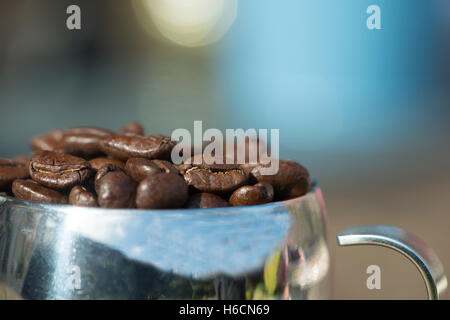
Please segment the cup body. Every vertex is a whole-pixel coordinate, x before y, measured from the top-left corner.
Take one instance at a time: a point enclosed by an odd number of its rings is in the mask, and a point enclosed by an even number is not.
[[[133,210],[90,208],[35,203],[8,197],[0,197],[0,299],[22,298],[27,299],[314,299],[329,298],[329,278],[330,261],[326,238],[326,212],[320,188],[316,185],[308,194],[295,199],[258,206],[175,210]]]

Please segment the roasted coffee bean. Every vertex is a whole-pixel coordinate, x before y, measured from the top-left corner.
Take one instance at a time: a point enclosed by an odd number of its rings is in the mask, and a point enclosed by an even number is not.
[[[226,194],[231,192],[247,182],[247,176],[239,166],[232,161],[228,161],[225,156],[220,159],[222,163],[217,163],[216,158],[213,156],[196,155],[187,160],[184,164],[189,164],[193,167],[185,171],[184,176],[186,181],[189,185],[202,192],[210,192],[220,194]]]
[[[309,189],[311,183],[309,173],[306,168],[293,161],[289,161],[279,160],[279,168],[278,173],[271,175],[263,175],[260,170],[267,165],[256,165],[251,168],[250,173],[258,182],[263,182],[271,184],[274,187],[275,195],[278,199],[290,199],[304,195]]]
[[[97,207],[98,205],[96,196],[85,188],[81,186],[76,186],[74,187],[73,187],[69,195],[69,203],[72,205],[78,206]]]
[[[141,181],[137,189],[136,203],[138,208],[143,209],[155,209],[178,208],[182,207],[188,198],[188,187],[182,177],[177,174],[169,173],[157,173],[149,176]]]
[[[93,170],[96,171],[100,169],[102,167],[108,164],[111,164],[116,166],[122,169],[124,169],[125,165],[125,163],[119,160],[115,159],[108,158],[104,157],[99,157],[97,158],[96,158],[89,160],[89,162]]]
[[[97,200],[100,207],[111,208],[135,208],[136,188],[136,182],[122,171],[124,170],[109,164],[99,169],[95,177],[95,188],[98,198]]]
[[[143,136],[133,135],[119,135],[106,138],[100,142],[100,149],[105,153],[115,158],[123,160],[135,157],[154,159],[167,159],[170,155],[171,150],[176,143],[168,137],[160,135]]]
[[[247,177],[241,169],[214,171],[210,169],[194,167],[186,171],[184,177],[187,184],[202,192],[221,194],[226,194],[231,192],[243,185],[247,182]]]
[[[65,152],[69,153],[73,155],[81,156],[84,158],[89,158],[101,154],[101,152],[98,146],[99,141],[100,137],[85,135],[87,136],[79,135],[65,135],[62,144]]]
[[[217,195],[210,193],[195,193],[189,197],[187,204],[186,203],[185,208],[208,208],[221,207],[225,207],[229,206],[229,203],[224,199]]]
[[[125,169],[126,173],[130,176],[135,180],[139,182],[146,178],[148,175],[162,172],[178,174],[179,171],[174,167],[174,165],[167,161],[163,160],[151,160],[144,158],[131,158],[126,161]]]
[[[28,169],[25,165],[11,160],[7,159],[0,158],[0,191],[6,191],[10,192],[12,183],[16,179],[24,179],[29,176]]]
[[[125,169],[126,173],[130,176],[136,181],[140,182],[141,181],[151,174],[160,173],[161,169],[155,164],[151,160],[144,158],[131,158],[126,161]]]
[[[108,130],[100,128],[92,127],[75,127],[65,130],[63,133],[62,142],[62,146],[71,153],[76,155],[80,155],[87,158],[100,154],[99,143],[102,139],[110,136],[114,134],[114,133]]]
[[[131,122],[129,123],[118,130],[118,134],[120,135],[124,135],[129,134],[139,135],[143,136],[144,134],[144,129],[140,123],[138,122]]]
[[[84,159],[67,154],[47,151],[42,151],[33,155],[30,164],[30,175],[32,179],[43,185],[54,189],[61,190],[71,188],[76,185],[81,184],[91,175],[92,171],[89,163]]]
[[[51,131],[45,135],[41,136],[37,136],[32,139],[30,145],[31,149],[36,152],[41,151],[53,151],[58,149],[62,149],[62,145],[63,131],[61,130],[53,130]]]
[[[55,190],[46,187],[30,179],[26,180],[18,179],[13,182],[12,187],[12,191],[15,197],[23,200],[40,202],[56,204],[66,204],[68,201],[67,196],[66,196]]]
[[[242,206],[255,205],[267,203],[272,201],[274,197],[274,192],[273,188],[270,184],[264,183],[258,183],[253,186],[243,186],[234,191],[229,200],[229,203],[233,206]]]

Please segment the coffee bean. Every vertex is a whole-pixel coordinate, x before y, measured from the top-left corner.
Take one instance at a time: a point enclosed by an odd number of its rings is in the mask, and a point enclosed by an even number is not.
[[[68,135],[63,137],[63,145],[65,152],[74,155],[81,156],[84,158],[90,158],[94,156],[99,155],[101,152],[98,147],[99,137],[91,136],[72,135]]]
[[[229,203],[225,200],[219,196],[211,193],[195,193],[189,197],[187,204],[186,203],[185,208],[207,208],[224,207],[228,207]]]
[[[101,167],[98,171],[95,177],[95,189],[97,194],[99,206],[107,208],[135,208],[136,186],[136,182],[122,171],[123,170],[113,165],[109,164],[108,165]]]
[[[240,167],[240,166],[232,161],[228,162],[225,156],[221,158],[219,164],[214,156],[195,155],[186,161],[185,164],[191,164],[192,168],[185,171],[184,176],[186,181],[189,185],[202,192],[210,192],[220,194],[226,194],[231,192],[247,182],[247,176]]]
[[[45,135],[41,136],[37,136],[32,139],[30,145],[31,149],[36,152],[41,151],[54,151],[54,150],[62,148],[62,144],[63,132],[62,130],[53,130],[51,131]]]
[[[115,159],[108,158],[104,157],[100,157],[96,158],[89,160],[89,162],[93,170],[96,171],[100,169],[103,166],[110,164],[114,165],[122,169],[124,169],[125,165],[125,163],[119,160]]]
[[[105,153],[115,158],[123,160],[135,157],[154,159],[167,159],[170,155],[171,150],[175,144],[175,142],[171,141],[169,137],[158,135],[152,135],[147,137],[135,135],[118,135],[103,139],[100,143],[100,149]]]
[[[264,183],[258,183],[253,186],[243,186],[234,191],[229,200],[230,204],[233,206],[242,206],[255,205],[267,203],[272,201],[274,197],[274,192],[273,188],[270,184]]]
[[[155,209],[178,208],[182,207],[188,198],[188,187],[182,177],[176,174],[170,173],[157,173],[149,176],[141,181],[137,189],[136,203],[138,208],[143,209]]]
[[[5,191],[10,192],[12,183],[16,179],[24,179],[29,176],[28,169],[25,165],[8,159],[0,158],[0,191]]]
[[[86,158],[90,158],[96,155],[101,154],[99,147],[99,143],[103,138],[108,137],[114,134],[114,133],[108,130],[99,128],[91,127],[76,127],[63,131],[62,146],[72,154],[82,156]]]
[[[206,169],[197,167],[193,167],[185,172],[184,177],[187,184],[202,192],[222,194],[230,193],[247,182],[247,177],[244,172],[240,169],[226,170],[214,171],[210,169]]]
[[[309,173],[306,168],[293,161],[289,161],[279,160],[279,168],[278,173],[271,175],[263,175],[260,170],[268,165],[256,165],[252,167],[249,167],[251,176],[255,178],[259,182],[263,182],[271,184],[274,188],[275,194],[278,199],[290,199],[304,195],[309,189],[311,183]]]
[[[66,204],[68,200],[66,196],[55,190],[46,187],[30,179],[26,180],[18,179],[13,181],[12,187],[12,191],[15,197],[23,200],[30,201],[34,201],[47,203],[58,204]]]
[[[146,178],[148,175],[162,172],[178,174],[179,171],[174,167],[174,165],[167,161],[163,160],[151,160],[144,158],[131,158],[126,161],[125,169],[126,173],[134,179],[134,180],[139,182]]]
[[[76,185],[81,184],[91,175],[92,171],[89,163],[83,159],[68,154],[46,151],[42,151],[33,155],[30,164],[30,175],[32,179],[43,185],[54,189],[61,190],[71,188]]]
[[[131,134],[139,135],[143,136],[144,134],[144,129],[140,123],[138,122],[131,122],[129,123],[118,130],[118,134],[120,135]]]
[[[97,207],[98,205],[96,196],[85,188],[81,186],[76,186],[74,187],[73,187],[69,195],[69,203],[72,205],[78,206]]]
[[[155,164],[151,160],[144,158],[131,158],[126,161],[125,168],[126,173],[130,176],[136,181],[140,182],[141,181],[151,174],[160,173],[161,169]]]

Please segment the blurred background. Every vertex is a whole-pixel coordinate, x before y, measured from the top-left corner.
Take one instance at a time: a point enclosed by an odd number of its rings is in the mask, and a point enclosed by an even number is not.
[[[51,129],[83,125],[93,125],[116,129],[131,120],[140,120],[149,133],[169,134],[176,128],[193,129],[193,120],[203,120],[203,128],[280,128],[281,157],[293,159],[305,165],[320,182],[327,202],[329,221],[329,240],[333,258],[333,299],[419,299],[427,296],[419,274],[410,263],[396,253],[373,247],[336,248],[334,235],[346,227],[363,224],[386,224],[398,226],[417,234],[436,250],[450,274],[450,0],[415,1],[351,0],[347,1],[251,0],[220,0],[50,1],[1,0],[0,5],[0,158],[29,153],[28,143],[31,137]],[[380,265],[382,274],[382,290],[366,289],[366,267],[372,264]],[[368,30],[366,8],[374,3],[381,7],[381,30]],[[81,8],[81,30],[67,30],[67,6],[75,4]]]

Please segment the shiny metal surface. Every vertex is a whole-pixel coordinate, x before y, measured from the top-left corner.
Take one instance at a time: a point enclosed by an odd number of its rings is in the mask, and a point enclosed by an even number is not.
[[[412,261],[422,275],[427,289],[428,297],[431,301],[439,299],[439,295],[447,288],[447,279],[444,273],[444,269],[439,259],[432,249],[425,244],[421,239],[414,235],[396,227],[380,225],[374,225],[372,226],[362,226],[349,228],[337,235],[337,241],[339,246],[368,245],[377,245],[386,247],[398,251]]]
[[[325,208],[320,188],[316,187],[305,196],[288,201],[252,207],[240,207],[188,210],[120,210],[96,208],[86,208],[28,202],[8,197],[0,197],[0,299],[14,298],[37,299],[168,299],[175,298],[198,299],[316,299],[329,297],[329,272],[330,260],[326,241]]]

